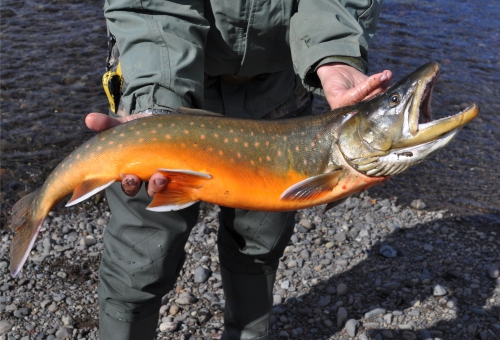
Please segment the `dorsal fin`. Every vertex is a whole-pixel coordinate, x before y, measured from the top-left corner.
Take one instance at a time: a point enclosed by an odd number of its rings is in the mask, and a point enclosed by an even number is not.
[[[194,115],[211,116],[215,116],[224,117],[224,115],[217,113],[209,111],[184,107],[178,107],[173,113],[173,114],[190,115]]]

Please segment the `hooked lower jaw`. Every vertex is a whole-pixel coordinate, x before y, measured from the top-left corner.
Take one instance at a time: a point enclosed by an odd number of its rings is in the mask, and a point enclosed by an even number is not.
[[[441,136],[456,129],[460,128],[469,122],[477,116],[479,112],[479,108],[477,104],[474,103],[463,111],[455,115],[426,123],[419,124],[416,132],[405,138],[403,137],[392,145],[393,148],[402,148],[415,145],[423,144],[437,139]]]
[[[427,143],[432,141],[445,134],[461,127],[476,117],[479,112],[479,107],[475,104],[473,104],[463,111],[455,115],[437,120],[432,121],[431,106],[432,90],[438,79],[440,74],[440,69],[438,63],[433,63],[426,69],[426,73],[421,75],[419,80],[418,80],[415,93],[409,103],[405,115],[405,122],[401,139],[395,142],[392,146],[394,148],[402,148]]]

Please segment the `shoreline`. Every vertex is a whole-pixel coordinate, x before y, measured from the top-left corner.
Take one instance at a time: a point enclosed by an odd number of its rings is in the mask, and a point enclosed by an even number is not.
[[[413,207],[399,205],[396,199],[373,198],[366,192],[351,197],[341,205],[323,215],[321,206],[298,211],[294,235],[281,260],[274,289],[274,303],[270,329],[271,339],[449,339],[500,339],[500,280],[497,275],[500,264],[500,230],[494,231],[495,224],[482,223],[444,211],[430,211],[417,200],[412,202]],[[70,208],[61,207],[50,213],[22,272],[14,279],[8,272],[8,251],[12,233],[1,230],[2,246],[0,253],[0,339],[98,339],[97,273],[102,249],[103,232],[110,215],[107,202],[89,202]],[[223,328],[223,311],[224,299],[216,249],[217,207],[204,203],[198,223],[193,230],[186,245],[187,259],[174,289],[163,298],[157,332],[157,339],[219,339]]]

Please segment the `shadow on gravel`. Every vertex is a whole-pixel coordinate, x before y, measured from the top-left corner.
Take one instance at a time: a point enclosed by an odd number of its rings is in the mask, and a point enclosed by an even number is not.
[[[435,338],[450,339],[500,339],[500,331],[497,327],[500,319],[500,308],[497,297],[493,298],[496,281],[488,277],[488,267],[499,259],[498,236],[490,231],[500,232],[499,216],[489,216],[479,215],[459,218],[452,217],[435,220],[406,229],[398,229],[387,237],[365,248],[368,258],[351,267],[347,265],[354,257],[348,254],[350,240],[338,243],[331,249],[335,255],[331,262],[337,275],[328,275],[328,268],[322,269],[326,274],[305,293],[289,298],[284,303],[274,307],[278,332],[284,324],[280,324],[280,317],[293,318],[294,327],[310,329],[299,335],[290,330],[293,338],[317,339],[324,335],[337,339],[351,337],[344,328],[345,320],[337,327],[337,316],[347,311],[346,320],[354,319],[358,321],[357,339],[431,339]],[[388,246],[397,251],[397,256],[390,259],[380,254],[381,246]],[[380,307],[386,311],[367,319],[365,313]],[[435,285],[440,285],[445,291],[443,296],[434,296]],[[338,286],[341,282],[347,285],[347,293],[340,296]],[[318,306],[311,308],[302,306]]]

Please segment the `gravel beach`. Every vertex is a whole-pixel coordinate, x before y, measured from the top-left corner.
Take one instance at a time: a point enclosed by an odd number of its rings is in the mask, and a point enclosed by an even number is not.
[[[497,223],[456,216],[446,211],[434,211],[420,200],[413,201],[410,206],[400,206],[395,198],[373,198],[366,192],[350,198],[342,204],[324,214],[323,206],[299,211],[296,220],[295,233],[281,261],[275,284],[273,315],[271,319],[271,339],[500,339],[500,230]],[[104,230],[110,215],[104,197],[72,208],[60,207],[51,212],[45,223],[23,272],[14,279],[8,272],[11,232],[1,231],[0,268],[0,340],[15,339],[98,339],[97,275],[102,248]],[[218,207],[206,203],[201,210],[199,222],[193,230],[186,246],[187,260],[174,290],[164,297],[157,329],[157,339],[219,339],[222,333],[224,300],[216,247],[217,217]]]

